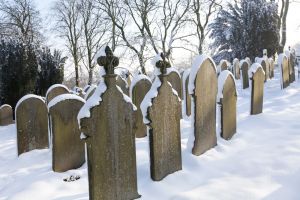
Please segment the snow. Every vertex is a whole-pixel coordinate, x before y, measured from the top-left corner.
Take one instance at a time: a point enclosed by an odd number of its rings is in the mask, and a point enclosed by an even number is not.
[[[133,110],[136,111],[137,109],[137,108],[132,102],[131,98],[125,94],[119,86],[116,86],[118,90],[122,93],[123,97],[123,98],[126,102],[131,104],[133,106]]]
[[[249,79],[253,77],[253,76],[259,68],[261,68],[264,74],[265,74],[265,73],[261,65],[262,64],[257,63],[253,63],[255,64],[251,64],[253,65],[250,67],[248,71],[248,75]]]
[[[226,63],[226,65],[228,70],[229,62],[226,60],[221,60],[218,66],[217,67],[217,72],[218,74],[222,71],[221,66],[224,64],[222,63]]]
[[[49,92],[55,88],[58,87],[62,87],[66,89],[66,90],[70,92],[70,91],[65,85],[61,84],[55,84],[51,86],[47,91],[45,96],[47,97]]]
[[[300,137],[299,133],[300,103],[300,82],[296,81],[284,90],[280,90],[280,68],[275,68],[275,78],[265,83],[264,98],[264,110],[262,114],[253,116],[249,114],[251,90],[242,90],[238,86],[239,95],[237,101],[237,132],[229,142],[217,136],[218,145],[201,156],[192,155],[188,146],[188,138],[193,129],[191,125],[193,119],[186,118],[181,120],[182,170],[172,174],[159,182],[152,181],[150,177],[149,137],[136,139],[138,188],[142,200],[238,200],[242,199],[261,200],[299,200],[300,166]],[[47,149],[30,151],[17,157],[17,150],[16,125],[0,126],[0,200],[30,200],[34,199],[51,200],[88,200],[88,183],[87,164],[78,169],[60,173],[52,172],[52,155],[51,150]],[[64,178],[70,177],[70,175],[81,176],[79,180],[72,182],[63,182]],[[241,81],[237,79],[236,84],[241,85]]]
[[[207,59],[209,59],[212,63],[217,73],[217,71],[216,66],[213,60],[209,57],[205,55],[198,55],[194,60],[192,65],[190,73],[189,80],[188,88],[189,94],[193,94],[194,93],[195,85],[195,81],[197,74],[201,67],[203,62]]]
[[[130,92],[130,97],[132,97],[132,91],[134,87],[139,81],[144,80],[148,80],[151,84],[151,79],[147,76],[143,74],[139,74],[139,75],[134,76],[130,86],[129,94]]]
[[[26,100],[30,98],[35,98],[40,100],[44,103],[45,103],[45,99],[43,97],[36,95],[32,94],[28,94],[24,96],[17,102],[15,109],[15,111],[16,111],[21,103]]]
[[[8,107],[13,108],[11,106],[7,104],[4,104],[0,106],[0,110],[5,107]]]
[[[71,100],[71,99],[80,101],[84,103],[87,102],[84,99],[79,96],[75,94],[63,94],[59,95],[54,98],[49,102],[48,106],[48,110],[52,109],[50,108],[52,107],[56,105],[56,104],[66,100]]]
[[[221,72],[218,78],[218,89],[217,98],[217,102],[220,102],[220,99],[223,98],[223,91],[224,85],[229,75],[230,76],[231,76],[234,81],[235,84],[235,79],[232,73],[228,70],[225,70]]]

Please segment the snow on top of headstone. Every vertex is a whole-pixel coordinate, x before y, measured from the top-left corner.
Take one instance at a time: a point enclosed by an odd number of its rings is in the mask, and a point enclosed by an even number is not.
[[[238,61],[239,63],[239,59],[237,58],[236,57],[233,61],[233,65],[235,65]]]
[[[197,74],[198,71],[201,67],[204,61],[208,59],[211,61],[216,71],[217,71],[216,66],[213,60],[209,56],[203,55],[198,55],[193,62],[190,72],[188,88],[189,94],[193,94],[194,93],[195,85],[195,81]]]
[[[59,95],[54,98],[49,102],[48,106],[48,110],[52,109],[50,108],[52,107],[56,105],[56,104],[66,100],[70,100],[72,99],[80,101],[84,103],[87,102],[84,99],[77,95],[73,94],[63,94]]]
[[[147,119],[148,109],[151,105],[152,107],[152,99],[156,97],[157,97],[158,93],[158,89],[161,85],[162,84],[159,78],[160,77],[156,77],[151,87],[151,88],[145,96],[143,100],[140,105],[140,106],[142,113],[143,117],[143,121],[145,124],[149,124],[151,122]]]
[[[249,67],[251,63],[251,59],[248,57],[247,56],[244,60],[248,63]]]
[[[103,47],[99,49],[95,55],[93,60],[94,64],[97,64],[97,59],[102,56],[106,56],[105,50],[106,46],[103,46]]]
[[[41,96],[36,95],[32,94],[28,94],[24,96],[17,102],[15,109],[15,111],[16,111],[21,103],[26,100],[30,98],[35,98],[40,100],[44,102],[45,104],[45,99]]]
[[[177,73],[180,78],[181,76],[179,71],[177,71],[179,70],[174,67],[169,67],[171,68],[167,68],[167,73],[166,74],[168,75],[173,72]]]
[[[217,102],[220,102],[220,99],[223,98],[223,91],[224,85],[229,75],[230,76],[231,76],[233,80],[235,85],[236,85],[234,77],[232,73],[228,70],[225,70],[221,72],[218,78],[218,89],[217,98]],[[237,90],[236,88],[236,92],[237,94]]]
[[[126,102],[131,104],[133,106],[133,110],[136,111],[137,109],[137,108],[133,103],[130,97],[126,95],[118,85],[116,85],[117,89],[122,93],[123,97],[123,98]]]
[[[89,118],[91,115],[90,111],[91,109],[92,108],[100,104],[98,103],[102,101],[101,95],[106,91],[107,87],[104,81],[100,81],[100,82],[95,91],[93,95],[88,99],[84,105],[80,110],[77,116],[77,118],[79,126],[80,128],[80,120],[84,118]]]
[[[89,89],[87,91],[84,97],[85,101],[86,100],[90,93],[96,88],[97,88],[97,86],[93,84],[94,85],[91,85]]]
[[[227,60],[223,59],[222,59],[218,65],[217,68],[217,73],[220,73],[222,70],[222,66],[225,61],[226,64],[228,69],[229,66],[229,62]]]
[[[54,89],[55,88],[60,87],[64,88],[68,91],[70,92],[69,87],[68,89],[65,85],[61,84],[55,84],[51,86],[47,91],[45,96],[47,97],[50,91]]]
[[[130,86],[130,90],[129,91],[131,99],[132,97],[132,91],[134,87],[139,81],[144,80],[148,80],[151,84],[151,79],[147,76],[143,74],[139,74],[139,75],[134,76]]]
[[[283,59],[285,58],[288,59],[287,55],[283,53],[282,53],[278,55],[278,59],[277,62],[279,67],[281,67],[282,63],[283,63]]]
[[[248,71],[248,74],[249,78],[252,78],[253,76],[260,67],[265,75],[265,73],[263,69],[263,68],[260,63],[255,63],[253,64],[252,64]]]
[[[4,104],[0,106],[0,110],[1,109],[5,107],[8,107],[13,108],[8,104]]]

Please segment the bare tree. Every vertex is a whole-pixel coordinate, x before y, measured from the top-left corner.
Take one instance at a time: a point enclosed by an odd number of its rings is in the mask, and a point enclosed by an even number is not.
[[[39,11],[37,11],[34,4],[32,0],[0,0],[0,12],[1,16],[0,27],[0,35],[8,37],[15,37],[19,39],[24,43],[34,43],[36,44],[41,42],[42,36],[40,32],[41,24],[41,20]]]
[[[55,29],[59,34],[60,37],[66,40],[66,46],[69,52],[72,56],[74,62],[75,74],[75,82],[76,86],[79,86],[79,72],[80,62],[82,58],[81,56],[80,43],[80,38],[82,34],[79,11],[80,11],[79,0],[58,0],[55,4],[53,9],[56,20],[56,24]]]

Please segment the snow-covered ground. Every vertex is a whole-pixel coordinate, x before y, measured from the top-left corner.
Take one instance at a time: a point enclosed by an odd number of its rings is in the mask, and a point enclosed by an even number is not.
[[[277,72],[275,78],[265,84],[264,113],[254,116],[249,116],[250,102],[250,88],[242,91],[240,81],[237,82],[238,90],[238,121],[237,133],[229,142],[218,137],[218,146],[199,157],[193,156],[186,148],[190,125],[189,118],[181,121],[182,135],[182,146],[183,170],[168,176],[163,181],[153,182],[150,178],[148,143],[148,138],[137,139],[138,190],[142,197],[141,199],[150,200],[245,200],[259,199],[268,200],[283,200],[299,199],[300,171],[300,85],[298,81],[294,83],[284,91],[280,90],[279,76]],[[79,169],[61,173],[54,173],[51,169],[51,151],[47,149],[32,151],[17,157],[15,125],[0,127],[0,200],[88,200],[88,185],[86,164]],[[71,175],[80,175],[82,179],[72,182],[64,182],[63,179]]]

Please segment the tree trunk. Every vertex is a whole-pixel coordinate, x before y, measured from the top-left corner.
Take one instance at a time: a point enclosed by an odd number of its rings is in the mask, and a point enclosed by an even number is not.
[[[145,64],[143,60],[143,56],[142,55],[138,55],[139,63],[143,74],[146,75],[147,75],[146,72],[145,68]]]
[[[286,43],[287,36],[286,23],[287,17],[289,6],[289,0],[286,0],[285,3],[284,7],[284,11],[282,19],[282,31],[281,29],[282,33],[281,40],[280,44],[279,53],[283,53],[284,47]]]
[[[89,72],[88,85],[92,85],[93,79],[93,69],[91,68],[90,67]]]

